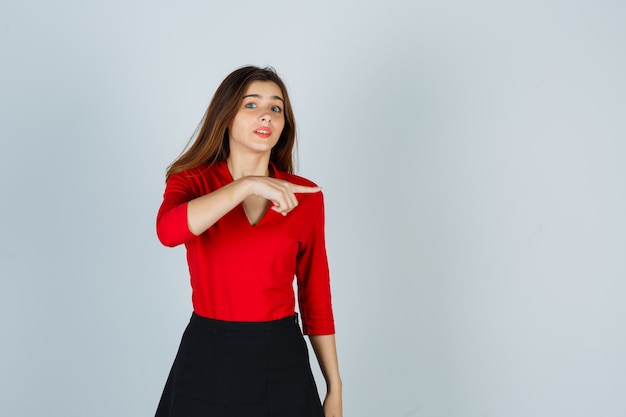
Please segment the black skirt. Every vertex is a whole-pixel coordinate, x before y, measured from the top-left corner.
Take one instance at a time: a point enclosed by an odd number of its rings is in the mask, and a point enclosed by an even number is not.
[[[183,335],[180,347],[168,378],[155,417],[325,417],[311,370],[307,347],[298,323],[297,315],[274,321],[254,323],[242,322],[229,322],[204,318],[194,313]]]

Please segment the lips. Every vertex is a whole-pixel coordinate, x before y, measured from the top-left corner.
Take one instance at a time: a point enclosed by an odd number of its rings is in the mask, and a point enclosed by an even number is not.
[[[254,133],[258,136],[263,138],[267,138],[271,136],[272,132],[272,130],[268,127],[260,127],[256,129],[255,128]]]

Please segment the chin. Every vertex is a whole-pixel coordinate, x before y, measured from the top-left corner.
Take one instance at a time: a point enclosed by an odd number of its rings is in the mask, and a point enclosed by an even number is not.
[[[276,143],[268,143],[264,144],[260,144],[259,146],[255,146],[255,150],[259,152],[268,152],[272,150],[276,145]]]

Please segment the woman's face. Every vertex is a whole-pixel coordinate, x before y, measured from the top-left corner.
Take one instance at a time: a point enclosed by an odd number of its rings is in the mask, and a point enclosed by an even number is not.
[[[280,137],[285,123],[284,116],[284,100],[281,90],[276,83],[268,81],[252,81],[245,92],[239,108],[229,128],[229,138],[230,152],[259,153],[270,153]]]

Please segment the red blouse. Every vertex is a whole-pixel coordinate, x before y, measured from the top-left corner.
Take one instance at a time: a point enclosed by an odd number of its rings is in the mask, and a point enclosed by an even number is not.
[[[199,316],[228,321],[269,321],[293,315],[295,310],[293,279],[297,277],[299,306],[305,334],[315,335],[334,334],[335,330],[331,301],[329,274],[325,244],[323,196],[321,192],[297,195],[299,205],[286,216],[269,209],[255,227],[250,224],[241,204],[225,215],[201,235],[196,236],[189,231],[187,219],[187,203],[234,181],[225,162],[218,162],[185,171],[171,176],[167,182],[163,201],[157,216],[157,235],[163,244],[171,247],[184,243],[187,250],[187,258],[191,280],[193,309]],[[275,170],[275,177],[300,185],[315,186],[313,182],[298,176]]]

